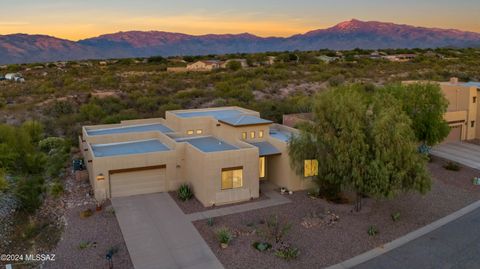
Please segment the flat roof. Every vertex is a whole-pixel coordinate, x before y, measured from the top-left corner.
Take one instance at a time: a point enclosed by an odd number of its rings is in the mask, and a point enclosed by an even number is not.
[[[221,119],[234,117],[245,113],[246,112],[236,109],[219,109],[217,110],[193,111],[173,112],[176,115],[182,118],[204,117],[213,117],[217,119]]]
[[[125,155],[140,154],[166,151],[170,150],[169,148],[158,140],[153,139],[151,140],[147,140],[126,142],[118,143],[100,144],[92,145],[92,150],[95,157],[105,157]]]
[[[193,146],[204,152],[214,152],[223,151],[234,150],[238,149],[238,148],[228,143],[211,136],[206,136],[208,137],[203,137],[181,138],[175,140],[178,142],[187,142]]]
[[[265,124],[269,124],[273,123],[272,121],[263,119],[259,117],[255,116],[247,115],[237,115],[237,116],[225,118],[220,119],[219,121],[225,123],[229,125],[236,126],[257,125]]]
[[[281,152],[274,146],[268,142],[264,141],[265,142],[257,142],[249,143],[252,145],[258,148],[259,150],[259,155],[261,156],[265,156],[281,154]]]
[[[110,128],[94,129],[90,130],[86,130],[87,134],[91,136],[115,134],[128,133],[142,132],[157,131],[164,133],[173,132],[173,131],[164,125],[159,123],[154,124],[132,125],[123,126]]]
[[[288,142],[292,134],[291,132],[282,130],[276,129],[271,128],[269,132],[270,136],[276,139],[286,142]]]
[[[466,82],[468,83],[464,83],[464,85],[469,86],[473,86],[479,88],[480,88],[480,82]]]

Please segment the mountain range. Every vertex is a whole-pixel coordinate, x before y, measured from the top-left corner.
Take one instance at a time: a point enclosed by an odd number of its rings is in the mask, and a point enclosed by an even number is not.
[[[225,34],[193,35],[156,31],[129,31],[103,35],[78,41],[72,41],[44,35],[36,35],[18,34],[0,35],[0,64],[43,62],[90,59],[122,58],[137,57],[187,55],[195,55],[237,53],[249,53],[271,51],[332,49],[343,50],[356,48],[371,49],[394,48],[426,48],[449,47],[480,47],[480,33],[468,32],[451,29],[428,28],[373,21],[362,21],[353,19],[338,24],[332,27],[313,31],[288,37],[261,37],[246,33],[242,34]]]

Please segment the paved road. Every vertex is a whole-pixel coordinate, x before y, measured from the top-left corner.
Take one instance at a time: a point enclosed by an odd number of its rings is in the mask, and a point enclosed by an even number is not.
[[[356,269],[460,269],[480,269],[480,209],[478,209],[434,231],[393,250],[353,268]]]
[[[118,198],[113,198],[112,203],[133,264],[136,269],[178,269],[182,268],[209,269],[222,269],[223,267],[196,229],[186,216],[167,193],[152,194]]]
[[[456,142],[454,143],[450,143],[438,145],[431,150],[431,154],[445,159],[451,160],[472,168],[476,169],[480,169],[480,146],[469,143],[463,142]]]

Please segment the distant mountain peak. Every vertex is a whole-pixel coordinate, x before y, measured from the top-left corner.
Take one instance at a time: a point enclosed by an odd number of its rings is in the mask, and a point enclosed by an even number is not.
[[[11,63],[44,62],[50,61],[113,58],[146,57],[160,55],[164,56],[220,54],[233,53],[252,53],[269,51],[334,49],[339,50],[358,48],[371,49],[394,48],[415,48],[456,47],[480,47],[480,33],[467,32],[458,30],[418,27],[414,26],[374,21],[364,21],[356,19],[351,19],[340,23],[330,28],[316,30],[286,38],[275,37],[263,38],[249,33],[192,35],[160,31],[126,31],[102,35],[76,42],[44,35],[32,35],[22,34],[0,35],[0,64]]]

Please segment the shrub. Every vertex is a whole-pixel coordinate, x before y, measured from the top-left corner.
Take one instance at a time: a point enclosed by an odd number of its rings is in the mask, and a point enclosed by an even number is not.
[[[178,190],[177,193],[179,199],[183,201],[185,201],[189,200],[193,197],[193,193],[190,187],[186,184],[182,184]]]
[[[230,232],[227,228],[223,228],[217,231],[217,236],[219,243],[224,244],[229,244],[231,242],[232,238],[232,236]]]
[[[19,180],[17,184],[14,192],[17,198],[20,202],[21,209],[29,213],[33,213],[41,206],[43,199],[44,187],[44,183],[43,179],[38,177],[32,178],[23,178]]]
[[[275,215],[268,218],[265,222],[266,225],[264,230],[260,233],[268,240],[274,240],[275,243],[278,243],[282,241],[282,239],[287,233],[291,228],[291,224],[284,222],[279,221],[278,216],[279,215]]]
[[[299,249],[291,246],[288,244],[283,244],[275,251],[275,255],[278,257],[288,261],[291,260],[295,259],[298,257],[299,253]]]
[[[266,242],[254,242],[252,245],[255,249],[261,252],[265,251],[271,248],[273,246],[270,243]]]
[[[401,215],[400,214],[399,212],[396,212],[392,214],[391,217],[394,222],[398,221],[399,220]]]
[[[207,221],[207,225],[211,227],[214,225],[214,219],[212,218],[208,218]]]
[[[4,170],[2,169],[0,169],[0,192],[2,192],[8,189],[9,185],[6,179]]]
[[[374,236],[378,234],[378,229],[374,226],[370,226],[367,232],[369,236]]]
[[[90,209],[85,210],[80,212],[80,217],[83,218],[87,218],[93,215],[93,211]]]
[[[454,162],[450,161],[448,163],[443,166],[446,170],[455,171],[459,171],[461,169],[460,165]]]
[[[52,183],[52,185],[50,187],[50,193],[54,198],[58,198],[63,194],[64,190],[63,184],[62,183],[57,181],[57,182]]]
[[[82,250],[88,248],[90,246],[90,242],[81,242],[78,247]]]

